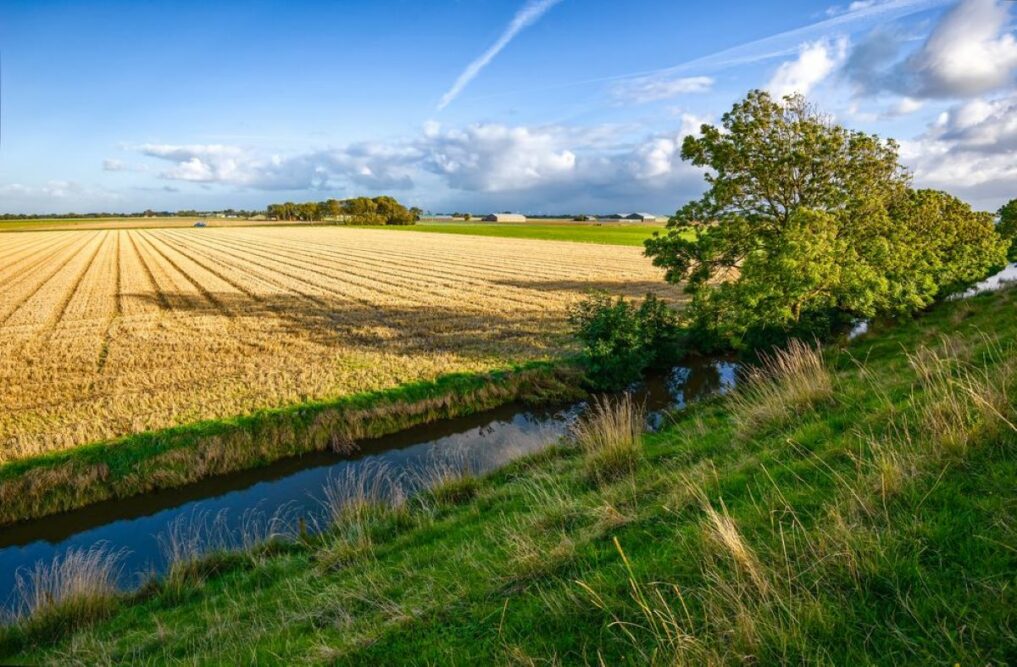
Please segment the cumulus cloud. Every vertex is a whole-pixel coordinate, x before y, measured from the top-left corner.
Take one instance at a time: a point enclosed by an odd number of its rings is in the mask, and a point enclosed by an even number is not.
[[[14,183],[0,186],[0,194],[8,196],[17,196],[60,199],[79,196],[87,192],[86,188],[78,182],[65,180],[51,180],[41,185],[29,185]]]
[[[715,80],[707,76],[677,77],[666,75],[658,75],[635,78],[618,83],[612,89],[611,94],[618,102],[645,103],[660,100],[673,98],[683,94],[698,93],[710,90]]]
[[[906,115],[919,111],[924,105],[924,101],[905,96],[900,99],[893,107],[890,114],[897,116]]]
[[[163,179],[195,183],[225,185],[258,190],[295,190],[341,188],[343,180],[372,189],[398,190],[413,186],[412,180],[398,168],[412,156],[406,148],[365,142],[353,144],[341,150],[327,149],[292,155],[263,155],[243,147],[217,144],[203,145],[142,144],[134,148],[143,155],[170,163],[157,173]]]
[[[429,121],[416,136],[394,141],[362,143],[286,156],[263,156],[239,146],[146,144],[134,148],[143,155],[169,163],[158,175],[167,180],[259,190],[298,190],[327,189],[331,192],[377,193],[403,189],[438,186],[444,191],[485,195],[495,202],[500,194],[519,205],[616,196],[631,199],[633,207],[647,193],[664,193],[673,198],[676,184],[694,191],[701,185],[701,171],[681,162],[680,149],[684,136],[698,132],[702,119],[684,114],[679,127],[659,134],[633,136],[629,128],[610,126],[579,128],[561,125],[528,127],[489,123],[447,128]]]
[[[562,0],[529,0],[516,14],[495,43],[465,68],[448,91],[443,96],[437,106],[440,111],[453,101],[472,80],[511,42],[520,31],[536,22],[549,10]]]
[[[1010,17],[1008,3],[991,0],[963,0],[947,13],[917,49],[902,57],[901,53],[910,38],[906,35],[885,29],[875,31],[859,44],[846,63],[845,72],[861,93],[892,92],[917,99],[972,97],[1003,88],[1012,82],[1017,68],[1017,39],[1009,29]]]
[[[920,185],[943,188],[962,195],[974,202],[992,209],[1001,199],[1012,197],[1017,183],[1017,92],[1005,97],[991,100],[976,99],[955,106],[942,113],[926,132],[914,140],[901,142],[901,155],[904,162],[913,169],[916,182]]]
[[[557,128],[533,129],[525,127],[510,127],[498,124],[477,124],[466,128],[434,132],[417,143],[424,155],[422,166],[433,173],[443,176],[451,187],[464,190],[489,191],[521,189],[568,178],[576,169],[576,154],[565,146],[567,134]]]
[[[823,80],[842,64],[846,56],[848,43],[846,37],[833,40],[825,39],[801,45],[797,59],[781,64],[771,79],[767,87],[770,92],[777,96],[782,96],[794,93],[806,94],[817,84]]]
[[[63,213],[71,209],[81,211],[106,209],[120,204],[123,199],[122,195],[94,185],[86,184],[75,181],[54,179],[37,184],[14,183],[0,184],[0,212]]]
[[[950,12],[931,34],[921,51],[912,59],[911,64],[920,83],[920,92],[931,97],[946,97],[975,95],[1001,87],[1012,80],[1017,63],[1017,39],[1007,31],[1009,16],[1008,8],[994,0],[965,0]]]

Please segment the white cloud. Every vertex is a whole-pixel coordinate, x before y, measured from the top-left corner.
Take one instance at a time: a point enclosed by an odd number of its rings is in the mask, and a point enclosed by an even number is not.
[[[562,0],[529,0],[516,14],[495,43],[465,68],[448,91],[442,97],[437,107],[440,111],[453,101],[462,91],[514,38],[520,31],[539,20],[543,15]]]
[[[908,36],[881,29],[875,31],[854,50],[845,67],[845,72],[862,94],[888,91],[917,99],[973,97],[1004,88],[1013,82],[1017,64],[1017,40],[1009,27],[1010,17],[1007,3],[996,0],[963,0],[944,16],[920,46],[907,56],[901,57],[901,52],[911,40]]]
[[[666,76],[650,76],[627,80],[615,85],[612,90],[612,95],[620,102],[644,103],[671,98],[684,94],[704,92],[710,90],[715,80],[709,76],[677,77]]]
[[[79,212],[105,210],[120,205],[123,200],[123,195],[92,185],[84,184],[76,181],[55,179],[39,184],[12,183],[0,185],[0,211],[6,212],[35,213],[64,213],[74,210]]]
[[[901,142],[901,158],[913,170],[917,184],[945,189],[967,198],[977,205],[993,209],[1001,201],[1017,195],[1017,93],[1012,93],[1005,97],[991,100],[977,99],[953,107],[946,111],[917,139]]]
[[[679,156],[683,137],[698,132],[702,119],[684,113],[679,127],[667,132],[633,137],[630,129],[617,126],[576,127],[564,126],[515,126],[493,123],[447,128],[430,121],[414,137],[388,142],[371,142],[280,157],[267,157],[237,146],[147,144],[135,147],[141,154],[170,163],[159,174],[163,179],[253,190],[303,190],[326,189],[331,193],[366,194],[413,188],[433,202],[435,192],[475,194],[486,203],[501,202],[512,208],[570,202],[615,199],[608,209],[627,202],[630,209],[653,195],[676,207],[680,191],[694,195],[702,187],[701,171],[683,162]]]
[[[11,196],[21,196],[56,199],[63,199],[80,195],[86,192],[86,188],[76,181],[58,180],[51,180],[41,185],[26,185],[18,183],[14,183],[0,186],[0,194]]]
[[[445,178],[452,188],[487,192],[520,189],[548,183],[567,178],[576,169],[576,154],[565,146],[567,134],[556,128],[534,129],[493,124],[478,124],[459,130],[450,130],[425,136],[419,145],[425,156],[422,163],[424,168]]]
[[[919,110],[924,106],[924,101],[905,96],[900,99],[894,106],[890,112],[894,115],[907,115],[915,112]]]
[[[798,59],[781,64],[767,86],[768,90],[776,96],[782,96],[797,93],[806,94],[817,84],[827,77],[844,61],[847,51],[847,38],[839,38],[835,40],[826,39],[800,45]]]
[[[158,174],[163,179],[196,183],[225,185],[258,190],[299,190],[343,187],[343,183],[353,183],[369,189],[397,190],[412,187],[412,180],[400,170],[401,165],[417,156],[413,147],[370,142],[361,142],[339,149],[326,149],[291,155],[265,155],[237,146],[216,144],[200,145],[143,144],[135,147],[141,154],[171,163]]]
[[[995,0],[965,0],[950,11],[930,35],[922,50],[911,60],[911,65],[920,81],[920,92],[932,97],[977,95],[1000,87],[1012,80],[1017,63],[1017,39],[1008,32],[1009,13],[1007,7]]]

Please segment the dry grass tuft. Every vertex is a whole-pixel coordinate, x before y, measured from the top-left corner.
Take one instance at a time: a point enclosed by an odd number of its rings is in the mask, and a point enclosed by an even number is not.
[[[101,619],[111,613],[117,604],[119,591],[118,581],[122,572],[123,552],[109,549],[106,545],[100,544],[87,549],[71,549],[47,563],[38,562],[32,569],[18,572],[16,576],[16,597],[21,627],[27,635],[37,637],[62,636],[74,629]]]
[[[475,462],[463,450],[455,450],[445,453],[441,458],[432,461],[421,470],[413,474],[413,487],[426,492],[418,496],[418,502],[425,503],[432,501],[438,505],[447,506],[462,504],[474,498],[479,490],[480,482],[476,472]]]
[[[349,467],[340,475],[329,480],[325,490],[325,506],[328,522],[323,545],[316,554],[317,561],[323,568],[336,568],[345,567],[361,559],[372,556],[376,540],[384,534],[393,532],[408,520],[407,494],[402,481],[394,476],[386,466],[373,466],[361,471]]]
[[[587,474],[598,483],[608,482],[633,473],[642,457],[642,434],[645,427],[645,408],[634,401],[630,395],[626,394],[616,399],[605,397],[596,398],[587,413],[574,424],[571,434],[573,442],[583,453]]]
[[[1017,431],[1017,421],[1011,391],[1017,372],[1017,359],[1012,348],[1004,348],[992,340],[985,340],[985,351],[979,363],[970,360],[973,354],[971,348],[947,337],[938,348],[923,347],[907,357],[920,381],[912,397],[918,412],[917,432],[921,440],[942,453],[964,456],[971,446],[997,439],[1006,429]]]
[[[825,365],[821,349],[798,340],[792,340],[787,347],[761,357],[761,363],[749,371],[739,388],[731,397],[731,411],[740,437],[745,438],[763,429],[784,424],[801,411],[831,399],[833,395],[833,380],[830,372]]]

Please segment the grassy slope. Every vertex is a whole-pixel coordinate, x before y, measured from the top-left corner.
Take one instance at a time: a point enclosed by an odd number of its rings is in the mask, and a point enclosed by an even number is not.
[[[471,499],[458,503],[431,498],[408,511],[383,513],[359,524],[364,531],[355,543],[337,535],[254,555],[209,560],[206,570],[124,603],[107,619],[64,640],[38,633],[38,646],[14,657],[18,660],[97,663],[126,661],[251,662],[335,662],[339,664],[637,663],[654,659],[665,664],[740,663],[749,655],[766,665],[778,662],[855,664],[1004,663],[1017,661],[1017,483],[1017,432],[974,399],[981,379],[1011,392],[1003,402],[991,401],[1012,423],[1016,372],[1006,347],[1017,343],[1017,290],[940,306],[919,320],[828,353],[833,395],[789,406],[757,396],[740,405],[730,399],[696,406],[661,433],[645,437],[645,454],[634,474],[602,485],[591,481],[580,453],[558,447],[480,480]],[[934,348],[955,362],[947,382],[915,371],[936,367]],[[905,355],[926,346],[917,365]],[[16,632],[8,637],[8,649],[24,638]],[[793,388],[778,386],[777,396],[794,395]]]

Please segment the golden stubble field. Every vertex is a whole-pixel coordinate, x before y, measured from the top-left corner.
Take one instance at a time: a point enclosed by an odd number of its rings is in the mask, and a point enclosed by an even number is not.
[[[71,231],[0,233],[0,462],[153,429],[363,391],[387,388],[456,371],[481,371],[557,354],[568,344],[563,334],[567,307],[590,288],[638,296],[650,290],[669,299],[677,296],[636,247],[339,228],[271,228]]]

